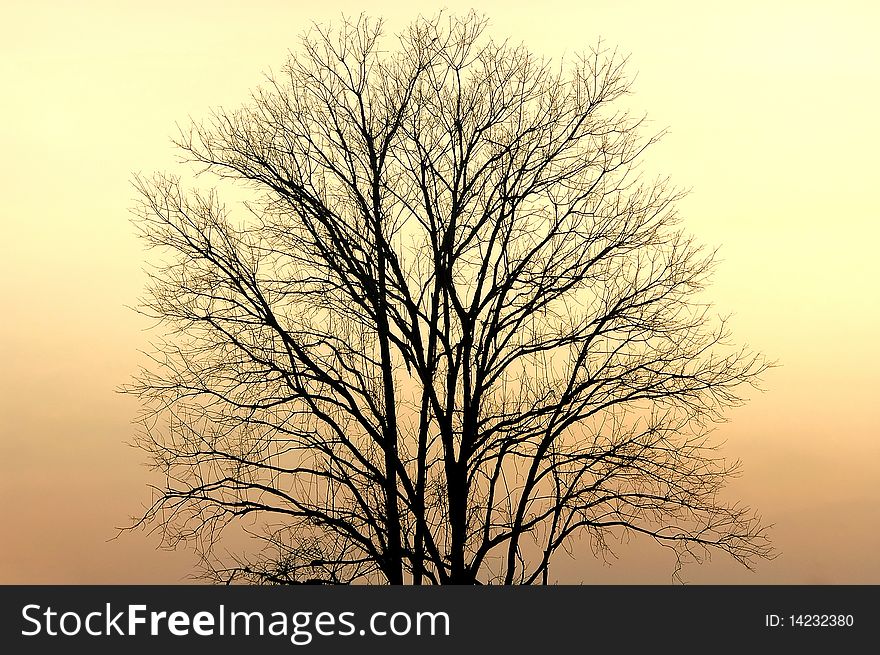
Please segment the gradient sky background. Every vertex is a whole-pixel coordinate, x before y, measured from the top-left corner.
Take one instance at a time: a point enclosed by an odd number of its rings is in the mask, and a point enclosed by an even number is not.
[[[880,583],[880,421],[878,417],[880,306],[880,198],[878,178],[880,75],[879,9],[873,2],[743,2],[716,10],[701,2],[544,2],[372,2],[369,13],[387,18],[392,31],[422,12],[482,10],[492,19],[492,35],[522,40],[540,54],[575,53],[602,38],[632,55],[629,71],[637,76],[629,108],[648,112],[654,127],[671,132],[646,158],[646,171],[666,174],[693,192],[679,205],[687,226],[702,242],[722,248],[712,295],[720,312],[733,312],[734,338],[766,353],[782,365],[765,376],[765,389],[718,430],[728,456],[743,459],[744,475],[729,486],[729,493],[762,511],[781,556],[749,573],[720,555],[707,565],[685,569],[687,581],[720,583]],[[132,173],[174,168],[174,122],[205,116],[211,106],[239,104],[268,68],[279,68],[307,24],[359,13],[366,4],[351,2],[5,2],[0,9],[0,302],[0,583],[172,583],[184,581],[193,563],[190,553],[157,551],[155,538],[136,531],[108,541],[148,497],[142,454],[126,446],[136,402],[113,391],[133,373],[147,339],[146,322],[128,309],[142,292],[144,252],[128,220]],[[610,567],[594,560],[586,543],[578,545],[578,559],[558,562],[553,575],[561,582],[670,582],[673,562],[664,550],[636,539],[618,549],[619,558]]]

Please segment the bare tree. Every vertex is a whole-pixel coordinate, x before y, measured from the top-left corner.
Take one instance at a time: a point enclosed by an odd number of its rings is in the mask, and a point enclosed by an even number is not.
[[[380,22],[364,18],[306,33],[298,53],[239,110],[221,111],[181,132],[178,145],[203,173],[244,183],[250,200],[227,209],[214,190],[189,190],[173,175],[135,178],[141,200],[135,221],[147,242],[161,251],[143,309],[167,326],[150,364],[128,390],[142,397],[145,411],[137,442],[167,479],[139,523],[161,529],[168,543],[194,542],[215,579],[275,583],[547,583],[554,556],[585,535],[599,554],[615,532],[641,533],[674,550],[680,563],[721,549],[746,566],[771,553],[763,525],[750,509],[720,501],[719,490],[736,468],[719,457],[708,436],[711,427],[768,365],[761,356],[727,346],[725,325],[700,298],[713,259],[677,226],[674,204],[681,194],[664,181],[646,182],[636,169],[642,153],[658,138],[641,136],[641,120],[615,107],[629,89],[622,58],[600,46],[565,64],[552,64],[524,48],[489,39],[483,17],[419,19],[389,43]],[[223,528],[250,514],[263,544],[256,554],[224,560],[213,550]]]

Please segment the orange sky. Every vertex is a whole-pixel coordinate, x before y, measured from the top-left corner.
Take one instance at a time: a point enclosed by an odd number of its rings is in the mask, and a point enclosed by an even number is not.
[[[874,2],[745,2],[715,10],[700,2],[482,2],[477,6],[492,18],[493,34],[523,40],[540,54],[575,52],[601,37],[631,55],[630,71],[638,74],[629,107],[648,112],[657,129],[668,126],[671,132],[645,161],[647,171],[669,173],[674,183],[693,189],[680,206],[687,227],[703,242],[722,248],[712,295],[720,312],[734,312],[733,336],[779,360],[760,393],[718,430],[729,456],[743,459],[744,475],[730,486],[730,495],[757,507],[771,524],[780,557],[749,574],[719,555],[709,564],[684,571],[690,582],[819,583],[880,583],[880,430],[876,400],[880,367],[879,218],[876,159],[880,144],[880,49],[874,32],[880,18]],[[211,106],[239,103],[268,67],[278,68],[308,22],[359,12],[364,5],[352,2],[259,2],[5,2],[0,17],[0,180],[0,251],[0,362],[0,583],[179,582],[190,572],[190,554],[156,551],[156,539],[137,532],[107,541],[148,496],[141,453],[125,446],[137,404],[113,392],[135,369],[146,323],[128,309],[141,293],[143,251],[128,220],[131,172],[173,168],[175,122],[205,115]],[[668,554],[638,540],[621,548],[612,567],[594,562],[585,543],[577,560],[561,561],[554,572],[560,582],[669,582],[672,570]],[[413,3],[374,2],[369,11],[388,18],[391,29],[413,18]],[[469,9],[471,2],[418,3],[421,11]]]

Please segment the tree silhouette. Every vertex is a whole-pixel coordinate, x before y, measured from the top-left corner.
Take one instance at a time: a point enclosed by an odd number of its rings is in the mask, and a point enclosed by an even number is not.
[[[390,42],[378,21],[365,18],[307,32],[298,53],[239,110],[216,110],[210,119],[182,131],[177,144],[201,172],[244,183],[249,200],[227,209],[214,190],[185,189],[178,176],[136,177],[140,199],[135,222],[146,241],[160,251],[142,310],[166,326],[149,364],[127,390],[142,397],[144,410],[137,442],[167,479],[138,523],[161,530],[169,546],[191,541],[216,580],[276,583],[547,583],[553,556],[586,536],[597,553],[609,548],[608,535],[639,532],[676,551],[679,564],[720,549],[747,566],[770,553],[765,528],[750,509],[719,500],[719,489],[737,468],[718,456],[708,436],[711,427],[768,365],[761,356],[727,346],[725,325],[699,297],[713,260],[678,227],[674,206],[681,194],[664,181],[646,182],[636,168],[642,154],[658,138],[640,136],[641,121],[615,106],[629,90],[622,58],[600,46],[560,66],[486,34],[486,19],[473,15],[417,20]],[[249,529],[264,541],[256,553],[224,560],[214,550],[223,528],[250,515]]]

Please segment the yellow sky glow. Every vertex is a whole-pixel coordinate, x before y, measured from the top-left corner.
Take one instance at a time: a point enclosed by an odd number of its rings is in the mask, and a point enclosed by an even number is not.
[[[630,109],[648,112],[653,127],[670,132],[645,158],[646,172],[666,174],[692,192],[679,204],[685,226],[701,241],[720,250],[720,263],[710,295],[721,313],[733,313],[733,336],[781,363],[765,377],[765,388],[718,429],[727,456],[743,460],[743,475],[728,492],[759,509],[770,524],[780,557],[749,573],[718,555],[709,565],[687,568],[685,578],[693,582],[808,583],[880,583],[880,424],[876,407],[880,366],[880,257],[880,196],[877,192],[880,88],[880,9],[870,2],[747,2],[716,8],[710,3],[603,2],[484,2],[476,6],[491,18],[493,35],[525,41],[537,53],[558,56],[603,41],[631,55],[629,71],[636,77]],[[174,124],[205,115],[212,106],[239,104],[268,68],[278,68],[308,23],[361,12],[362,4],[329,0],[318,5],[265,0],[254,2],[7,2],[0,11],[0,222],[0,362],[0,583],[181,582],[193,563],[189,553],[156,551],[156,538],[133,532],[108,541],[148,497],[141,453],[126,446],[137,404],[113,390],[128,380],[148,339],[146,322],[129,310],[142,291],[144,252],[128,220],[132,173],[174,168]],[[594,561],[585,542],[573,561],[560,561],[553,574],[561,582],[670,582],[670,555],[637,540],[622,546],[612,567]],[[387,17],[391,30],[415,17],[413,3],[371,2],[370,14]],[[420,12],[467,11],[470,2],[419,2]]]

